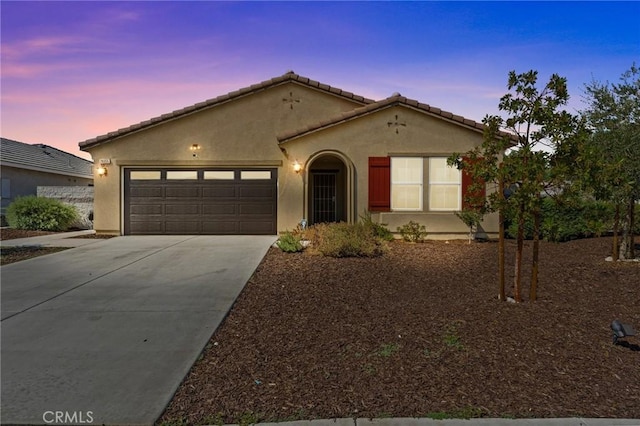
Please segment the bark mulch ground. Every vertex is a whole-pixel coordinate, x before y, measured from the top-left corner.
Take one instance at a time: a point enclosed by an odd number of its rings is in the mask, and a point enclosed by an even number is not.
[[[61,251],[67,249],[63,247],[6,247],[0,249],[0,265],[5,265],[32,258]],[[54,234],[57,232],[24,230],[20,230],[5,228],[0,231],[0,240],[8,240]],[[71,238],[97,238],[99,239],[112,238],[114,235],[105,235],[90,234]]]
[[[625,346],[613,346],[609,324],[616,318],[640,328],[640,263],[604,262],[611,250],[609,237],[556,244],[542,243],[539,300],[518,305],[497,301],[496,243],[434,242],[419,244],[392,243],[390,252],[382,257],[334,259],[304,254],[285,254],[272,247],[173,399],[159,422],[196,424],[217,422],[266,421],[345,417],[430,416],[595,417],[640,418],[640,349],[637,338],[628,338]],[[508,272],[513,272],[513,244],[508,243]]]
[[[5,247],[0,249],[0,265],[5,265],[40,256],[65,250],[68,248],[62,247]]]
[[[32,237],[46,235],[54,234],[56,232],[41,231],[21,230],[15,229],[5,228],[0,230],[0,240],[7,240]]]

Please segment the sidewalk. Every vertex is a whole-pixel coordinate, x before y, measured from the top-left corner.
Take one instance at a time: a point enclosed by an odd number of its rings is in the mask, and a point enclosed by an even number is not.
[[[66,232],[39,236],[7,240],[0,241],[0,247],[18,247],[22,246],[41,247],[67,247],[71,248],[75,247],[79,247],[105,240],[100,239],[86,238],[71,238],[78,236],[95,234],[95,230],[82,230],[80,231]]]

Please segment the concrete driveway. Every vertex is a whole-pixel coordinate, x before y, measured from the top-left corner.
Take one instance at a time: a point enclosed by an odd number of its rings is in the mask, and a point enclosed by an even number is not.
[[[222,321],[269,247],[276,240],[275,236],[152,236],[148,237],[119,237],[2,267],[1,378],[2,424],[88,423],[101,424],[152,424],[159,416],[212,334]]]

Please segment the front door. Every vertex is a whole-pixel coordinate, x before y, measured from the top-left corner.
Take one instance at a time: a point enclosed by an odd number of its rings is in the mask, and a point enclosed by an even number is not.
[[[337,172],[326,172],[313,172],[312,177],[312,223],[333,222],[337,222],[337,206],[336,197],[337,193],[336,182],[336,178]]]

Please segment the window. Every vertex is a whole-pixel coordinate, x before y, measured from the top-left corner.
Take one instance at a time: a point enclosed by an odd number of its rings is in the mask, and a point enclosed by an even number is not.
[[[1,185],[0,194],[1,198],[6,199],[11,198],[10,183],[10,179],[6,178],[2,178],[1,181]]]
[[[159,171],[131,171],[130,174],[130,179],[133,180],[160,180],[161,178],[161,172]]]
[[[429,209],[433,211],[456,211],[461,209],[461,171],[454,167],[448,166],[446,158],[429,158]]]
[[[167,171],[166,174],[166,179],[169,180],[197,180],[198,176],[197,175],[197,171]]]
[[[245,170],[241,171],[241,179],[244,180],[267,180],[271,179],[271,172],[269,171],[243,171]]]
[[[423,178],[423,158],[417,157],[393,157],[391,160],[391,209],[398,211],[417,211],[422,210]]]
[[[204,171],[204,179],[207,180],[234,180],[234,171]]]

